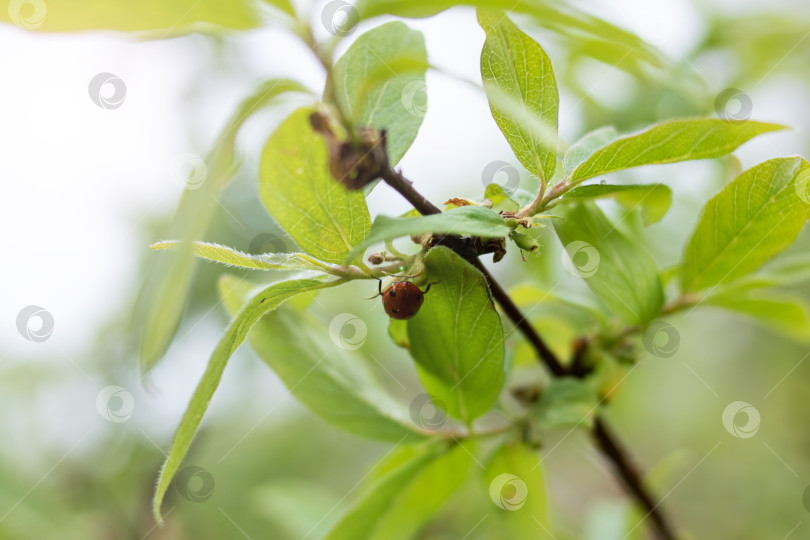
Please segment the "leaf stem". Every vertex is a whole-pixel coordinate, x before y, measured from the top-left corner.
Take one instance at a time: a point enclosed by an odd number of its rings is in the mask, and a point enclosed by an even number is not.
[[[566,178],[547,191],[545,189],[545,183],[541,183],[541,188],[535,200],[517,213],[516,217],[519,218],[531,217],[549,208],[549,204],[575,186]]]

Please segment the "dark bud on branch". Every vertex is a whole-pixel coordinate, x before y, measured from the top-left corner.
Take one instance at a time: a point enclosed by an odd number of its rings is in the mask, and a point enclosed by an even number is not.
[[[385,130],[380,131],[370,128],[359,128],[357,140],[340,140],[330,125],[329,118],[321,112],[315,112],[310,117],[310,121],[315,131],[322,134],[326,140],[329,154],[329,166],[332,176],[339,182],[349,189],[354,190],[361,189],[368,184],[379,178],[388,167],[388,161]]]

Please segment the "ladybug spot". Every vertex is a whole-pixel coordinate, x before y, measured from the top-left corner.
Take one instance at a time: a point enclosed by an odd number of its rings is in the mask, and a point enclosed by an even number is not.
[[[417,301],[422,299],[423,295],[421,293],[417,295],[416,298]]]
[[[393,307],[392,312],[396,314],[397,313],[399,313],[399,309],[395,308],[394,309]]]
[[[393,289],[391,291],[390,289],[389,296],[394,297],[396,296],[396,294]]]
[[[415,311],[412,311],[408,313],[408,315],[409,317],[414,315],[415,313]]]

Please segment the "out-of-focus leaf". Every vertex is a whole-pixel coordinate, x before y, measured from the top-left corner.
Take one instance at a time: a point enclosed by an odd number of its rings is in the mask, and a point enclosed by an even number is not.
[[[272,105],[279,96],[288,93],[312,94],[311,90],[295,80],[284,78],[276,78],[264,81],[258,85],[254,91],[241,102],[212,150],[215,163],[214,169],[222,173],[213,175],[216,185],[221,188],[230,180],[234,172],[233,168],[237,165],[236,150],[236,138],[242,125],[255,113],[265,107]],[[230,170],[231,174],[227,174]]]
[[[489,410],[498,398],[504,379],[504,338],[501,320],[493,305],[484,276],[456,253],[444,247],[435,247],[425,257],[427,278],[434,283],[422,307],[413,318],[408,320],[408,337],[411,344],[411,353],[417,365],[421,381],[430,394],[438,396],[449,414],[469,424],[476,418]]]
[[[520,103],[526,110],[532,112],[556,138],[559,97],[551,61],[540,45],[520,30],[506,17],[505,13],[497,11],[479,10],[479,21],[487,36],[481,55],[481,71],[485,89],[488,93],[492,114],[515,154],[527,170],[542,180],[551,180],[556,167],[556,145],[538,137],[524,128],[521,120],[525,113],[516,117],[500,106],[498,98],[490,91],[493,87]]]
[[[191,283],[194,268],[192,240],[200,239],[204,236],[216,205],[216,194],[230,181],[238,167],[235,144],[237,134],[247,119],[259,109],[271,105],[278,96],[290,92],[308,93],[307,88],[295,81],[287,79],[271,79],[260,84],[255,91],[240,103],[206,158],[207,171],[204,171],[201,185],[185,190],[178,207],[169,235],[184,240],[177,246],[177,252],[156,267],[155,271],[148,277],[139,297],[139,303],[142,307],[143,331],[140,352],[141,373],[146,373],[157,363],[167,350],[177,328]],[[190,174],[194,179],[200,171],[194,171]]]
[[[582,333],[577,331],[578,322],[574,320],[577,315],[564,307],[555,313],[551,304],[536,308],[537,313],[533,312],[530,315],[530,321],[533,327],[541,335],[552,352],[560,358],[569,358],[572,353],[573,340]],[[538,353],[531,343],[525,340],[520,340],[511,348],[507,348],[507,357],[513,362],[507,368],[518,367],[538,366]]]
[[[566,307],[578,314],[578,320],[585,320],[593,322],[605,321],[605,314],[600,311],[600,307],[586,297],[580,297],[575,293],[563,290],[555,291],[534,283],[527,283],[513,287],[509,292],[510,296],[519,307],[527,309],[533,313],[539,305],[550,304],[552,310],[558,310],[562,307]]]
[[[564,208],[561,214],[564,219],[553,222],[567,255],[564,263],[569,273],[581,276],[587,284],[611,310],[629,324],[648,322],[658,314],[664,302],[664,297],[657,267],[651,257],[639,246],[632,242],[613,226],[600,209],[593,203],[587,202]]]
[[[583,534],[583,540],[640,540],[644,529],[638,525],[642,520],[638,512],[632,505],[622,501],[611,501],[596,503],[589,513],[585,523]]]
[[[410,342],[408,341],[407,328],[407,322],[404,320],[390,318],[388,326],[388,333],[394,343],[398,346],[406,349],[410,349]]]
[[[786,74],[798,77],[802,76],[806,58],[810,55],[810,42],[807,38],[807,33],[810,29],[810,22],[804,17],[780,9],[771,11],[741,12],[738,16],[716,13],[713,17],[703,18],[708,28],[703,41],[695,52],[696,56],[716,54],[720,51],[734,65],[732,85],[738,88],[749,88],[768,76]]]
[[[490,498],[494,504],[492,511],[497,522],[488,524],[488,538],[494,540],[531,539],[549,539],[554,538],[550,530],[549,505],[544,476],[543,467],[535,451],[523,444],[510,442],[498,449],[487,464],[484,473],[484,477]]]
[[[294,19],[297,19],[298,16],[294,6],[290,0],[261,0],[277,8],[283,12],[289,15]]]
[[[741,145],[756,136],[768,132],[784,129],[781,125],[749,121],[735,123],[716,118],[714,119],[689,119],[668,121],[656,125],[641,133],[623,137],[596,151],[573,171],[570,178],[572,183],[579,183],[587,179],[617,171],[644,165],[672,163],[682,161],[721,157],[733,151]]]
[[[662,69],[666,66],[664,55],[653,46],[634,34],[583,11],[569,4],[540,0],[464,0],[460,2],[445,0],[358,0],[356,7],[360,20],[386,14],[405,17],[429,17],[454,6],[465,5],[480,8],[489,8],[506,10],[525,15],[538,25],[550,29],[567,38],[574,45],[584,38],[600,38],[608,43],[624,45],[629,50],[625,54],[636,63]]]
[[[11,22],[26,29],[47,32],[72,32],[92,30],[112,30],[128,32],[150,32],[150,37],[159,38],[172,37],[198,31],[207,31],[219,29],[242,30],[255,28],[261,25],[261,19],[254,3],[247,0],[178,0],[169,2],[161,0],[141,0],[135,8],[125,3],[90,0],[79,1],[65,0],[49,0],[45,2],[25,2],[11,3],[18,9],[0,9],[0,21]]]
[[[263,151],[260,168],[260,190],[262,201],[272,216],[291,237],[309,254],[319,259],[333,263],[343,263],[349,251],[364,239],[369,230],[371,223],[363,192],[348,190],[333,178],[328,167],[328,154],[325,139],[313,130],[309,122],[310,108],[301,108],[286,119],[268,141]]]
[[[760,288],[788,286],[810,281],[810,253],[800,252],[781,256],[769,262],[758,272],[745,276],[722,288],[724,292],[728,289],[745,290]]]
[[[394,218],[382,215],[376,217],[369,233],[363,241],[347,254],[346,260],[350,261],[362,254],[364,250],[374,244],[401,237],[428,233],[441,234],[450,234],[489,237],[502,237],[507,235],[511,229],[505,225],[503,220],[495,211],[479,206],[463,206],[443,213],[416,217],[398,217]]]
[[[730,282],[755,270],[792,243],[810,216],[810,164],[799,157],[771,159],[744,172],[707,203],[685,252],[680,277],[682,291],[691,292]]]
[[[270,253],[258,255],[250,254],[217,244],[204,242],[193,242],[193,254],[202,259],[223,264],[234,267],[250,269],[273,270],[315,270],[324,271],[329,269],[329,265],[303,253]],[[173,250],[179,247],[180,241],[166,241],[156,243],[150,246],[153,250]]]
[[[604,329],[607,322],[607,316],[602,308],[586,297],[582,298],[573,291],[550,289],[534,283],[525,283],[509,289],[509,295],[531,321],[532,325],[542,335],[553,352],[561,358],[570,358],[573,342],[577,336],[597,333]],[[514,350],[515,365],[537,365],[537,352],[526,340],[520,340]]]
[[[408,421],[408,409],[385,393],[366,368],[365,360],[358,350],[365,338],[366,327],[362,320],[351,314],[337,315],[328,328],[311,314],[282,307],[260,320],[247,340],[251,347],[271,368],[295,397],[314,413],[335,426],[368,438],[397,442],[408,436],[415,438],[421,436],[416,427]],[[223,276],[220,281],[220,293],[229,311],[236,314],[245,299],[249,297],[250,285],[229,276]],[[351,328],[355,334],[345,342],[341,333],[345,328]]]
[[[585,135],[569,147],[564,156],[563,161],[563,166],[566,171],[571,172],[578,166],[591,156],[594,152],[610,143],[618,137],[618,133],[614,127],[610,126],[606,126],[590,132]]]
[[[425,75],[428,64],[424,38],[421,32],[411,29],[401,21],[393,21],[379,26],[359,36],[340,59],[335,64],[333,72],[335,97],[341,109],[354,125],[385,129],[389,158],[392,165],[399,161],[414,141],[427,109],[427,97]]]
[[[807,304],[798,299],[771,291],[743,292],[732,290],[709,295],[699,305],[716,306],[748,316],[775,330],[803,343],[810,343],[810,313]]]
[[[233,318],[213,353],[176,432],[172,445],[159,477],[154,500],[153,512],[157,521],[162,521],[160,510],[163,497],[189,448],[212,397],[218,386],[227,363],[234,352],[245,339],[249,331],[264,314],[274,310],[286,300],[298,294],[311,290],[333,286],[339,281],[324,281],[320,279],[301,279],[280,282],[272,284],[251,298],[238,312]]]
[[[303,538],[310,533],[313,538],[320,538],[327,532],[331,523],[329,513],[339,502],[338,497],[315,482],[293,477],[285,479],[274,477],[267,480],[265,484],[251,490],[245,502],[244,494],[241,503],[248,503],[250,511],[263,518],[267,519],[287,534],[286,538]]]
[[[535,413],[535,417],[541,426],[548,429],[571,428],[577,427],[590,428],[597,410],[599,399],[595,390],[585,381],[568,377],[553,380],[542,392]]]
[[[650,225],[659,221],[664,217],[672,202],[672,192],[668,186],[661,184],[631,185],[616,185],[595,184],[591,185],[578,186],[567,193],[558,201],[562,203],[609,197],[624,207],[631,210],[640,206],[642,218],[645,225]]]
[[[371,486],[355,505],[326,536],[323,540],[353,540],[361,538],[372,540],[405,540],[413,538],[438,511],[463,482],[472,462],[471,449],[464,446],[469,443],[458,443],[449,449],[441,448],[438,452],[434,447],[428,446],[425,453],[417,455],[386,473],[375,485]]]

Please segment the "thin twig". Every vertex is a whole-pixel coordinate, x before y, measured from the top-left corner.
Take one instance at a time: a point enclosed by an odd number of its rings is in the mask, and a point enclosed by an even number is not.
[[[619,477],[627,490],[645,510],[650,517],[657,536],[663,540],[675,540],[675,535],[671,526],[653,497],[646,488],[625,447],[609,429],[603,418],[597,416],[595,420],[592,435],[597,445],[603,453],[612,463]],[[507,316],[523,334],[536,350],[541,360],[553,375],[559,377],[576,375],[563,365],[506,292],[488,271],[477,257],[467,258],[470,263],[483,273],[488,282],[493,297]],[[434,205],[414,188],[412,183],[399,172],[390,167],[382,174],[382,179],[409,201],[416,210],[425,215],[441,213],[440,209]],[[468,254],[460,253],[463,257]]]
[[[625,486],[644,508],[651,519],[659,536],[663,540],[675,540],[675,536],[672,527],[660,510],[660,502],[657,502],[647,490],[636,468],[633,464],[628,451],[619,441],[616,435],[612,433],[602,417],[596,416],[593,427],[592,435],[597,445],[610,460]]]

